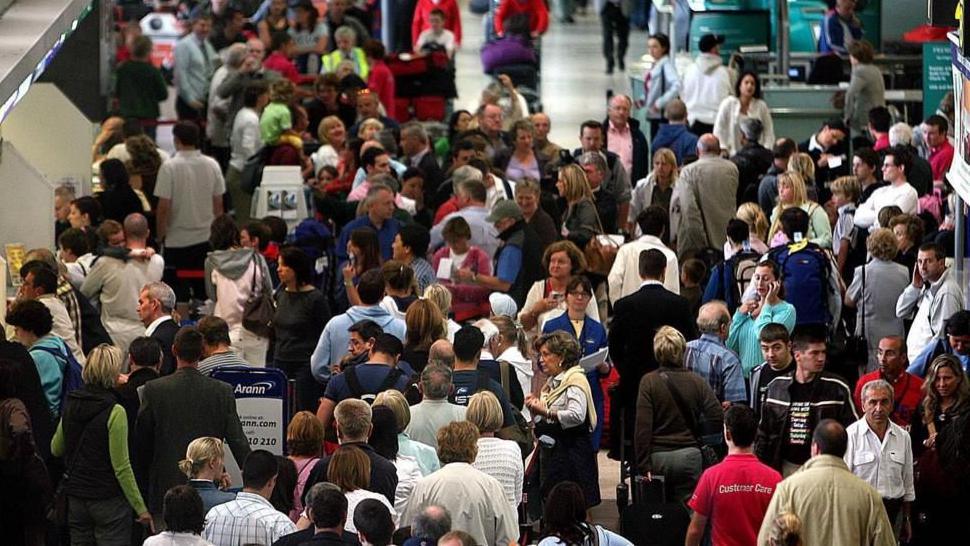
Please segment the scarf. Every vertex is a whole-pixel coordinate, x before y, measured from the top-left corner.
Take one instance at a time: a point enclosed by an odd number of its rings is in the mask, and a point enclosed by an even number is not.
[[[544,403],[549,407],[564,394],[569,387],[576,387],[581,389],[587,400],[587,416],[589,419],[591,429],[596,427],[597,418],[590,386],[583,369],[577,364],[562,372],[562,379],[560,383],[557,387],[553,388],[552,385],[555,378],[550,378],[541,391],[541,396]]]

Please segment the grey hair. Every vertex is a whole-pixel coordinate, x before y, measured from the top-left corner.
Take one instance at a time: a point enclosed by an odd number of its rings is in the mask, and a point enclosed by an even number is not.
[[[421,382],[423,395],[426,399],[439,400],[447,398],[450,392],[453,381],[453,372],[451,368],[445,365],[430,362],[421,372]]]
[[[226,67],[232,69],[237,69],[241,67],[247,56],[249,51],[248,47],[244,44],[240,43],[234,43],[227,48],[223,55],[225,60]]]
[[[76,195],[74,187],[66,184],[57,187],[54,191],[55,196],[66,198],[74,199]]]
[[[423,125],[419,122],[414,121],[404,124],[401,128],[401,136],[415,137],[420,141],[426,143],[428,142],[428,135]]]
[[[599,152],[585,152],[579,157],[577,161],[581,166],[590,165],[594,166],[598,172],[605,174],[608,169],[606,161]]]
[[[316,497],[326,490],[330,490],[344,494],[337,485],[329,482],[317,482],[307,491],[305,507],[308,507],[312,505]]]
[[[894,388],[890,383],[882,379],[877,379],[869,382],[864,385],[861,391],[860,400],[864,403],[868,396],[868,393],[873,390],[877,390],[881,389],[886,391],[889,395],[890,400],[894,400]]]
[[[345,25],[337,28],[334,34],[334,40],[341,38],[348,37],[356,42],[357,36],[356,30],[349,26]]]
[[[150,298],[159,301],[163,311],[170,312],[174,310],[176,305],[176,296],[173,289],[164,282],[150,282],[143,286],[141,291],[147,291]]]
[[[446,508],[436,505],[428,505],[421,510],[415,517],[412,526],[412,536],[432,540],[435,544],[444,535],[451,531],[452,523],[451,517],[449,512]]]
[[[701,306],[698,313],[698,317],[696,321],[698,328],[701,333],[712,334],[718,333],[721,327],[731,323],[731,317],[727,308],[723,302],[717,300],[713,300]],[[714,318],[706,316],[705,308],[710,309],[717,306],[720,310]]]
[[[483,182],[483,175],[480,170],[470,165],[465,165],[455,169],[452,175],[453,187],[456,190],[463,183],[467,181],[474,180],[479,182]]]
[[[394,191],[393,188],[389,185],[385,183],[384,176],[391,177],[385,174],[372,179],[366,195],[366,201],[370,202],[380,191],[390,191],[393,195]]]
[[[758,142],[762,136],[764,128],[763,124],[759,119],[748,117],[741,119],[739,123],[740,131],[749,142]]]
[[[913,130],[909,125],[903,122],[899,122],[890,127],[888,135],[891,146],[901,145],[911,145],[913,138]]]

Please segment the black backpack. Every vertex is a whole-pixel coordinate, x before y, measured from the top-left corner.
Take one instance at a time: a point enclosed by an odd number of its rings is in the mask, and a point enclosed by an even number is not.
[[[356,373],[356,365],[344,371],[348,387],[351,393],[351,397],[360,399],[372,406],[377,394],[393,388],[401,377],[405,374],[403,371],[396,367],[392,368],[378,388],[376,392],[372,393],[366,392],[363,388]]]

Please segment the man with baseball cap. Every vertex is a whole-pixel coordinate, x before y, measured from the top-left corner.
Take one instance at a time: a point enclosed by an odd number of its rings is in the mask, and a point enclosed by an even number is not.
[[[684,77],[681,97],[687,107],[688,119],[691,132],[699,136],[713,131],[713,123],[722,100],[731,94],[732,88],[730,74],[722,62],[720,47],[724,42],[724,35],[705,34],[700,38],[699,45],[700,53]]]
[[[501,245],[496,254],[495,276],[480,275],[461,268],[456,274],[461,281],[478,284],[495,291],[504,292],[513,298],[518,308],[522,308],[527,293],[532,284],[544,277],[541,261],[542,250],[541,243],[534,229],[524,221],[524,217],[518,205],[513,200],[501,200],[495,204],[485,221],[494,224]]]

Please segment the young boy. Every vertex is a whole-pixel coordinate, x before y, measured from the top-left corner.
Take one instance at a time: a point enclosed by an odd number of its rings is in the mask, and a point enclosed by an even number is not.
[[[429,20],[432,27],[421,32],[416,43],[415,48],[416,52],[422,52],[425,46],[431,44],[436,44],[442,47],[450,59],[454,55],[456,47],[455,36],[453,32],[444,28],[445,22],[445,16],[443,10],[436,8],[430,12]]]
[[[292,128],[292,120],[289,105],[293,99],[295,87],[291,80],[281,79],[273,82],[270,88],[270,103],[264,108],[260,118],[260,134],[262,143],[267,146],[272,146],[277,144],[282,133]]]

